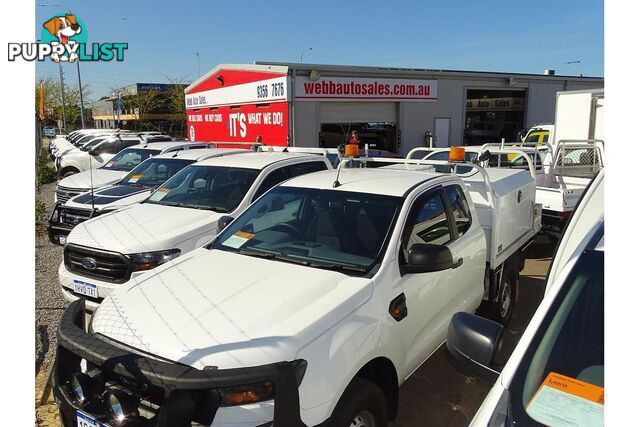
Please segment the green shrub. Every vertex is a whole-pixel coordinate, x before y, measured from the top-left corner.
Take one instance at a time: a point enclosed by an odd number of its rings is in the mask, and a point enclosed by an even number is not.
[[[40,224],[46,220],[46,206],[44,202],[36,198],[35,203],[35,218],[36,224]]]
[[[38,164],[36,172],[36,179],[37,185],[47,184],[53,182],[57,179],[57,174],[55,169],[51,166],[49,164],[47,153],[44,149],[40,151],[40,155],[38,160]]]

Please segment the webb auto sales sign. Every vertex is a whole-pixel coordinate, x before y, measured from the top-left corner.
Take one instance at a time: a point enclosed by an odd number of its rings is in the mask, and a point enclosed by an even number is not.
[[[437,80],[392,79],[384,78],[364,78],[330,77],[313,80],[306,78],[296,77],[295,93],[296,99],[301,100],[328,101],[335,100],[350,101],[368,100],[373,101],[404,101],[437,102]]]

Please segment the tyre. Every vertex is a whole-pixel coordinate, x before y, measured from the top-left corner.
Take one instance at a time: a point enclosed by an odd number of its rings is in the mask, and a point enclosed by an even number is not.
[[[517,269],[514,265],[505,265],[498,293],[497,301],[494,303],[492,319],[506,326],[510,322],[513,312],[513,308],[515,303],[516,291],[519,281],[519,273]]]
[[[69,168],[62,170],[59,175],[60,178],[64,178],[74,174],[79,173],[79,172],[77,169],[73,168]]]
[[[334,427],[388,427],[387,402],[381,389],[375,384],[365,379],[356,377],[351,382],[340,399],[331,417],[324,425]]]

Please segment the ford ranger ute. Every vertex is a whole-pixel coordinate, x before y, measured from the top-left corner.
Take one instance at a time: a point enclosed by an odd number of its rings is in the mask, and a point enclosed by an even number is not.
[[[170,142],[146,143],[133,146],[122,150],[106,163],[99,168],[74,174],[60,180],[56,188],[55,196],[55,202],[65,203],[71,198],[92,189],[97,189],[114,184],[119,181],[144,160],[158,154],[186,149],[203,148],[209,148],[208,143],[202,143],[183,141]]]
[[[141,163],[119,181],[113,185],[97,190],[92,190],[71,198],[63,205],[59,203],[55,205],[49,220],[48,233],[50,241],[55,244],[64,245],[69,232],[77,225],[89,219],[141,201],[147,198],[152,191],[176,173],[188,165],[208,158],[232,154],[249,152],[246,150],[209,148],[211,149],[190,150],[171,152],[152,157]]]
[[[523,260],[522,250],[539,229],[539,210],[534,208],[535,182],[529,171],[481,167],[463,162],[473,170],[459,175],[453,163],[449,173],[432,173],[422,169],[428,162],[403,160],[393,167],[340,169],[298,176],[274,187],[223,229],[211,243],[164,264],[110,293],[85,325],[84,300],[73,302],[63,314],[58,331],[58,348],[54,371],[54,392],[65,425],[162,426],[386,426],[398,410],[398,388],[445,340],[448,323],[454,312],[475,312],[484,298],[498,307],[494,318],[508,320]]]
[[[67,238],[63,259],[58,272],[63,296],[70,301],[74,301],[80,297],[85,298],[87,309],[93,309],[115,288],[161,264],[210,242],[218,232],[218,221],[223,217],[230,221],[273,186],[287,179],[308,173],[332,168],[327,158],[314,155],[268,152],[258,153],[249,152],[240,156],[225,156],[204,160],[186,167],[162,185],[144,201],[121,209],[110,215],[105,215],[86,221],[74,228]],[[95,259],[97,268],[92,269],[77,261],[88,257]]]

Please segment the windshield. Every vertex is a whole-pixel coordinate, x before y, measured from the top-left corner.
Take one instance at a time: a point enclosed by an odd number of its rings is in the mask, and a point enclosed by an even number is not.
[[[117,185],[123,185],[145,187],[156,187],[162,184],[168,179],[185,167],[193,162],[193,160],[166,158],[158,159],[150,158],[140,164],[136,167],[120,181]]]
[[[600,251],[586,251],[580,257],[548,312],[525,354],[511,385],[512,401],[515,423],[525,425],[537,424],[533,420],[544,425],[555,425],[558,419],[565,421],[561,425],[602,425],[602,413],[604,397],[604,253]],[[585,394],[595,396],[592,402]],[[578,405],[576,396],[583,398]]]
[[[154,155],[158,154],[161,150],[137,149],[125,149],[116,154],[113,158],[100,168],[116,171],[130,171],[143,161]]]
[[[348,274],[362,275],[368,272],[376,263],[384,248],[402,203],[402,198],[371,194],[319,189],[280,186],[272,189],[250,207],[222,232],[210,248],[305,265],[311,267],[342,271]]]
[[[78,146],[80,146],[90,141],[94,138],[96,138],[96,136],[94,135],[86,135],[84,136],[78,136],[77,138],[73,143]]]
[[[182,170],[150,196],[147,202],[151,203],[200,209],[206,209],[224,213],[233,211],[240,203],[256,179],[260,171],[255,169],[247,169],[210,166],[199,166],[193,165]]]
[[[107,138],[100,138],[98,137],[83,145],[80,149],[83,151],[88,151],[93,148],[97,146],[99,144],[107,140]]]

